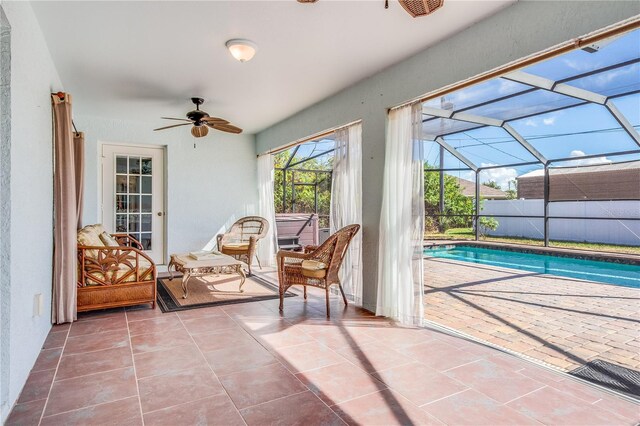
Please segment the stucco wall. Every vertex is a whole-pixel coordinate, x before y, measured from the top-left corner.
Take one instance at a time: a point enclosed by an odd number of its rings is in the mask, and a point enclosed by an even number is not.
[[[261,153],[284,144],[341,124],[363,119],[363,228],[364,304],[367,309],[375,310],[377,282],[379,218],[381,208],[387,109],[417,96],[476,75],[557,44],[593,31],[640,13],[640,3],[636,1],[520,1],[495,15],[420,53],[350,87],[257,134],[257,151]]]
[[[244,215],[256,213],[258,196],[256,174],[257,162],[253,135],[233,135],[212,130],[206,137],[195,139],[186,127],[157,132],[151,130],[164,124],[162,120],[151,123],[105,119],[84,115],[82,105],[75,103],[75,121],[78,128],[86,134],[84,208],[82,224],[101,223],[101,160],[102,144],[110,143],[166,146],[166,164],[167,236],[167,253],[190,251],[204,247],[222,229]]]
[[[10,289],[9,336],[2,335],[3,345],[8,344],[8,359],[3,358],[2,370],[9,373],[1,387],[8,391],[2,402],[2,420],[6,417],[10,408],[18,396],[33,365],[50,327],[50,315],[53,235],[52,136],[50,93],[62,89],[61,83],[37,21],[29,3],[23,2],[1,2],[11,27],[11,88],[10,207],[4,206],[10,210]],[[44,312],[39,316],[33,316],[34,295],[39,293],[44,296]]]

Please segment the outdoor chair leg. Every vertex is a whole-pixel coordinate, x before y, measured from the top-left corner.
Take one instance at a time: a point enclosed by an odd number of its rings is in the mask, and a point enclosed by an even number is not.
[[[329,293],[329,289],[328,285],[325,289],[326,293],[326,315],[328,319],[330,316],[330,306]]]
[[[305,286],[303,286],[304,294],[304,299],[307,300],[307,287]]]
[[[260,269],[262,270],[262,268],[260,260],[258,256],[257,257],[257,253],[255,257],[256,259]]]
[[[340,291],[342,295],[345,306],[349,305],[348,304],[348,302],[346,296],[342,287],[340,283],[339,285],[338,283]]]
[[[281,284],[279,287],[279,311],[282,312],[283,312],[283,308],[284,294],[285,291],[283,286]]]

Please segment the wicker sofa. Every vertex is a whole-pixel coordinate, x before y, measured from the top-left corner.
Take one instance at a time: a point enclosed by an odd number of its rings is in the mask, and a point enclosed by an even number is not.
[[[107,234],[101,224],[87,226],[78,231],[77,239],[78,265],[77,300],[77,308],[78,312],[151,303],[155,309],[157,271],[154,262],[143,251],[142,245],[135,239],[125,234]]]

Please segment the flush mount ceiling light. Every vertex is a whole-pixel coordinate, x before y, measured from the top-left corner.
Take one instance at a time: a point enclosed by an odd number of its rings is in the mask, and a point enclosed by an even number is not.
[[[248,40],[242,39],[233,39],[226,42],[226,46],[234,58],[241,62],[247,62],[253,58],[257,50],[257,45],[253,42]]]

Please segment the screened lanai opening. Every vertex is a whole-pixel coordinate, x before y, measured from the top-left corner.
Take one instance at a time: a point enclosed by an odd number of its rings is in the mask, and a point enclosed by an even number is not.
[[[424,290],[425,317],[428,321],[572,374],[600,367],[600,384],[619,391],[638,394],[639,384],[622,378],[640,376],[638,304],[640,297],[640,45],[639,29],[469,87],[423,102],[422,121],[425,168],[425,227]]]
[[[508,74],[423,103],[423,137],[425,145],[425,178],[426,240],[477,240],[613,252],[640,254],[640,138],[638,131],[640,120],[640,31],[636,30],[613,39],[567,53]]]
[[[274,155],[274,199],[278,237],[278,244],[280,248],[298,250],[307,245],[319,245],[329,236],[331,189],[334,152],[334,133],[293,146]]]

